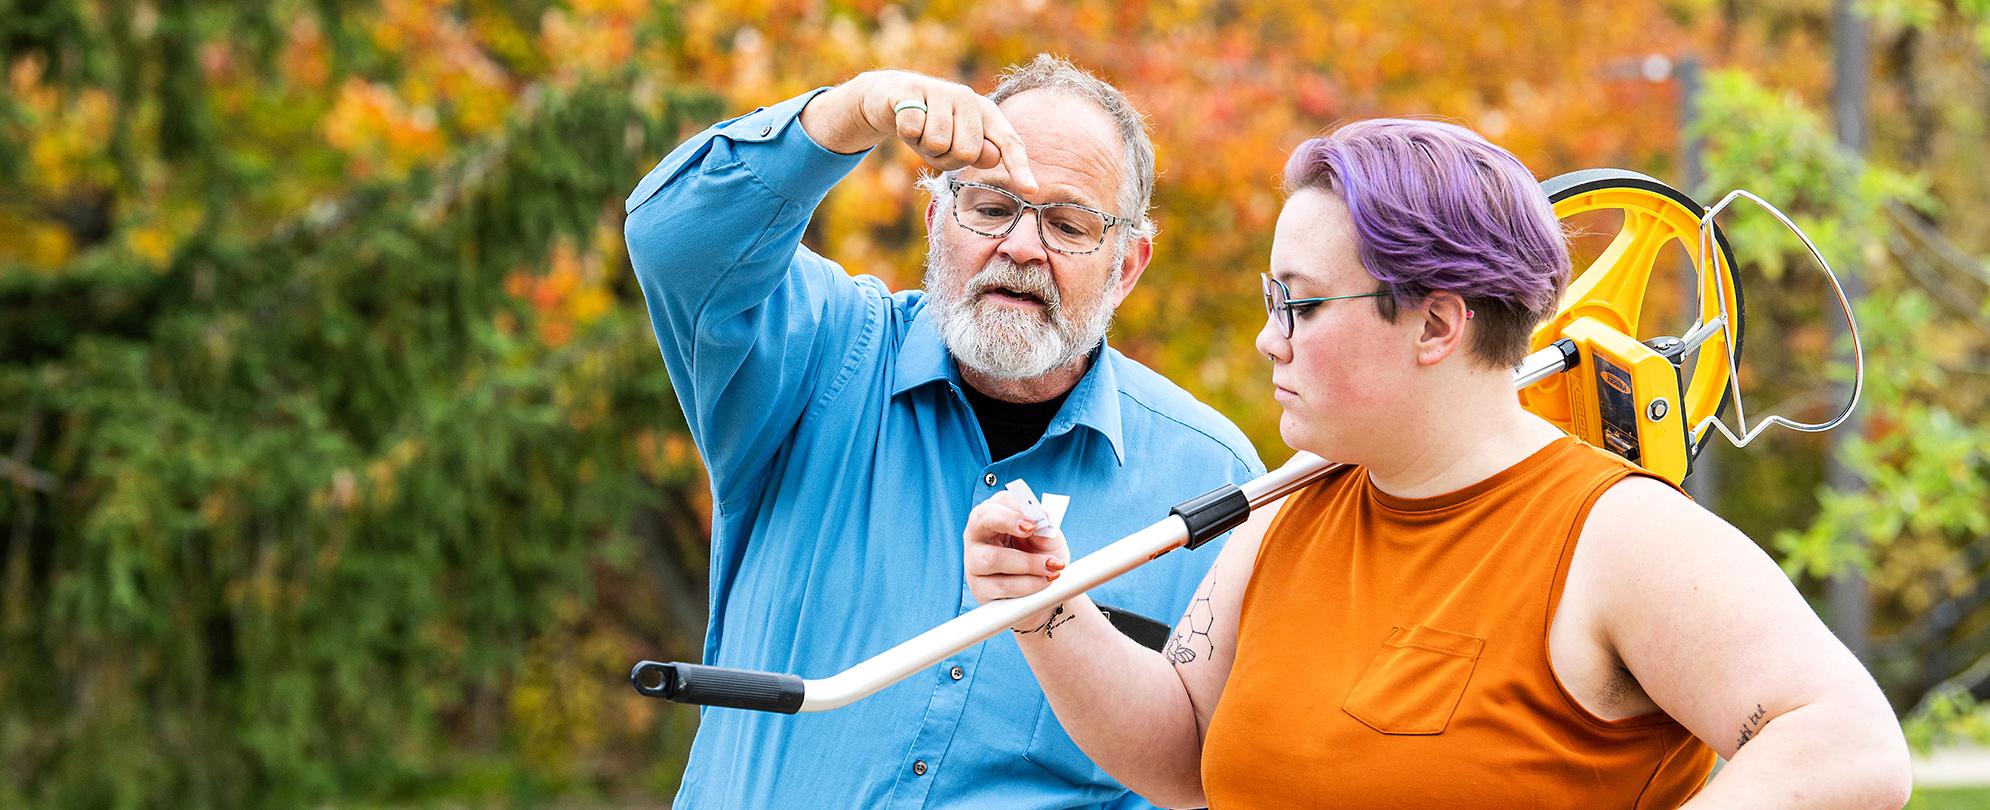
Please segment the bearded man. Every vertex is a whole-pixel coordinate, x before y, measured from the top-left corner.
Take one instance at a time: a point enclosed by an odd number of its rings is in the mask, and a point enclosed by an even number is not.
[[[710,475],[714,502],[706,664],[826,677],[977,605],[964,583],[961,534],[971,507],[1016,478],[1074,500],[1064,525],[1078,555],[1162,517],[1169,504],[1264,472],[1252,448],[1233,425],[1167,380],[1105,345],[1106,327],[1152,257],[1153,151],[1141,116],[1114,87],[1063,61],[1045,55],[1010,71],[991,95],[919,74],[879,70],[719,124],[674,149],[628,198],[627,242],[674,388]],[[1086,758],[1061,728],[1011,637],[997,637],[837,712],[791,716],[706,707],[677,798],[681,807],[1146,807]],[[854,276],[801,244],[816,206],[870,149],[896,135],[941,173],[920,182],[934,197],[926,212],[930,248],[923,291],[892,292],[874,276]],[[1168,628],[1143,617],[1178,616],[1216,553],[1166,556],[1092,592],[1123,631],[1158,647]],[[1017,566],[1016,576],[1056,573]]]

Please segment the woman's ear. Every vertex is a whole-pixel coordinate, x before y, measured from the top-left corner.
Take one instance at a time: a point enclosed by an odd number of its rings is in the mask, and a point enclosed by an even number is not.
[[[1454,293],[1439,291],[1428,295],[1417,312],[1422,322],[1422,330],[1416,343],[1416,359],[1420,365],[1436,365],[1461,349],[1466,338],[1467,322],[1474,318],[1475,314],[1461,296]]]

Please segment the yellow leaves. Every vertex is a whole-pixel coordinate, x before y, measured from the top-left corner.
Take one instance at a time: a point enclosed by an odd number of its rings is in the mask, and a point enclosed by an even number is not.
[[[1964,595],[1975,584],[1967,565],[1941,533],[1928,534],[1908,532],[1890,538],[1878,552],[1883,557],[1883,564],[1873,566],[1868,573],[1872,585],[1881,592],[1894,594],[1911,615],[1923,614],[1938,602]]]
[[[896,4],[883,4],[859,15],[846,7],[815,3],[770,3],[753,0],[719,0],[682,6],[683,51],[664,55],[660,61],[682,68],[689,79],[718,89],[744,107],[766,104],[815,86],[837,83],[861,71],[881,67],[909,69],[950,77],[959,70],[962,55],[969,50],[968,37],[984,32],[988,26],[968,13],[927,10],[928,16],[912,18]],[[987,76],[972,77],[973,82],[983,83]]]
[[[599,18],[621,21],[634,21],[646,17],[653,11],[651,0],[572,0],[567,4],[578,13]]]
[[[506,0],[471,0],[466,4],[467,24],[486,51],[496,57],[499,62],[510,66],[515,72],[533,74],[543,72],[545,65],[534,38],[511,14]]]
[[[385,453],[377,457],[366,465],[364,484],[372,505],[376,507],[391,505],[398,495],[397,482],[401,472],[407,469],[423,452],[423,446],[419,441],[409,438],[398,442]],[[338,479],[334,477],[335,492]]]
[[[409,53],[447,46],[455,26],[452,17],[454,3],[449,0],[382,0],[379,5],[381,16],[368,27],[374,42],[385,51]]]
[[[536,274],[524,269],[515,271],[505,278],[504,287],[507,293],[528,303],[533,309],[540,340],[548,347],[557,348],[570,342],[578,329],[585,328],[614,310],[616,302],[609,288],[602,253],[592,250],[584,252],[566,239],[556,241],[546,272]]]
[[[102,146],[109,141],[115,124],[116,106],[109,92],[90,87],[67,99],[55,88],[42,83],[43,67],[38,58],[28,57],[16,60],[9,70],[9,89],[25,106],[31,119],[29,185],[52,192],[71,189],[79,184],[106,185],[111,179],[111,168]]]
[[[0,133],[26,143],[26,195],[0,200],[0,261],[18,262],[30,267],[56,269],[72,258],[77,248],[69,229],[29,203],[34,199],[55,200],[87,198],[112,185],[115,172],[103,145],[109,142],[116,122],[116,106],[109,93],[92,87],[70,95],[43,81],[45,67],[39,57],[18,58],[7,67],[5,90],[16,100],[25,116],[26,131]]]
[[[164,190],[164,183],[159,183],[146,190],[152,195],[145,205],[132,206],[121,218],[120,227],[114,238],[124,249],[141,258],[157,272],[166,272],[173,253],[186,238],[199,229],[203,214],[197,202],[170,197]]]
[[[432,117],[437,106],[447,105],[451,122],[461,135],[473,136],[493,130],[501,124],[516,91],[510,74],[487,56],[478,35],[456,15],[454,0],[383,0],[379,17],[368,26],[375,45],[405,61],[397,94],[418,109],[427,109]]]
[[[572,3],[571,11],[554,8],[548,10],[541,16],[540,51],[559,83],[570,84],[588,75],[611,71],[626,65],[634,53],[636,44],[636,26],[646,11],[642,3],[625,0],[594,0]]]
[[[0,207],[0,234],[7,234],[6,239],[0,239],[0,262],[17,262],[29,267],[46,268],[58,268],[74,254],[74,241],[66,230],[60,226],[31,219],[11,213],[4,207]]]
[[[694,446],[686,435],[679,433],[671,433],[664,439],[664,461],[673,467],[681,467],[687,464],[697,463],[697,459]]]
[[[634,443],[637,467],[647,477],[654,480],[661,478],[659,439],[657,432],[652,429],[644,429],[637,434]]]
[[[202,499],[198,509],[198,513],[203,524],[211,529],[221,527],[235,510],[235,505],[231,493],[225,490],[215,490]]]
[[[171,252],[178,240],[170,229],[158,226],[142,226],[127,229],[124,233],[124,237],[132,250],[155,267],[163,267],[170,257]]]
[[[627,689],[611,690],[601,688],[601,672],[626,671],[632,650],[644,649],[648,641],[632,637],[615,622],[590,621],[590,611],[598,608],[573,596],[554,605],[555,622],[551,628],[531,641],[522,666],[506,697],[510,730],[524,759],[539,772],[565,776],[587,767],[608,738],[624,739],[649,729],[658,702],[642,698]]]
[[[676,432],[661,434],[653,429],[646,429],[636,435],[635,448],[638,466],[646,476],[653,480],[661,480],[676,476],[678,472],[698,463],[695,448],[687,436]]]
[[[430,107],[409,107],[391,87],[353,77],[342,85],[338,98],[322,125],[327,142],[349,157],[348,174],[356,178],[403,177],[414,166],[440,157],[446,145],[437,125],[435,111]]]
[[[889,141],[841,182],[816,214],[826,241],[819,248],[853,272],[877,275],[896,287],[918,283],[924,254],[926,228],[921,220],[928,198],[914,187],[920,163],[910,150]]]

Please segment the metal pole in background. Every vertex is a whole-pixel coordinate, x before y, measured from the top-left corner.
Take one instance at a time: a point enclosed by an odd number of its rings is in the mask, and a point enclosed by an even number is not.
[[[1832,109],[1836,137],[1845,149],[1862,156],[1866,147],[1867,87],[1869,64],[1867,22],[1857,13],[1854,0],[1834,0],[1832,5],[1833,67]],[[1836,635],[1862,661],[1869,663],[1870,607],[1868,586],[1862,571],[1850,570],[1829,581],[1830,625]],[[1862,412],[1852,414],[1848,422],[1830,436],[1827,481],[1831,488],[1842,491],[1856,490],[1865,486],[1860,473],[1845,461],[1849,441],[1863,436],[1866,421]],[[1855,253],[1839,258],[1844,263],[1843,284],[1847,299],[1856,305],[1864,295],[1863,258]],[[1849,539],[1863,548],[1869,539],[1861,535]]]
[[[1699,132],[1699,106],[1701,90],[1701,64],[1697,55],[1687,54],[1674,61],[1671,73],[1679,92],[1678,124],[1682,133],[1680,181],[1683,189],[1698,200],[1705,182],[1704,141]],[[1692,465],[1692,470],[1683,486],[1697,503],[1712,512],[1719,513],[1721,485],[1720,441],[1708,441]],[[1682,306],[1689,310],[1697,299],[1699,280],[1694,272],[1679,273]],[[1720,362],[1719,358],[1707,358],[1708,362]],[[1695,356],[1696,363],[1703,359]]]

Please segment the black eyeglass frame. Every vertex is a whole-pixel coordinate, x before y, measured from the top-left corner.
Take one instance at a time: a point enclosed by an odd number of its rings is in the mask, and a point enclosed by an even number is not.
[[[1005,238],[1012,232],[1026,211],[1035,211],[1037,216],[1039,239],[1046,249],[1065,255],[1086,255],[1097,252],[1104,246],[1112,228],[1132,221],[1088,206],[1072,203],[1030,203],[1012,192],[991,185],[950,178],[948,186],[950,201],[948,207],[951,216],[958,226],[974,234],[991,238]],[[1067,250],[1053,246],[1044,230],[1045,211],[1054,208],[1070,208],[1094,214],[1104,219],[1105,227],[1100,231],[1099,244],[1088,250],[1078,251]],[[995,192],[1013,200],[1018,206],[1008,225],[999,232],[984,231],[968,226],[960,220],[957,204],[959,189],[968,187]]]

